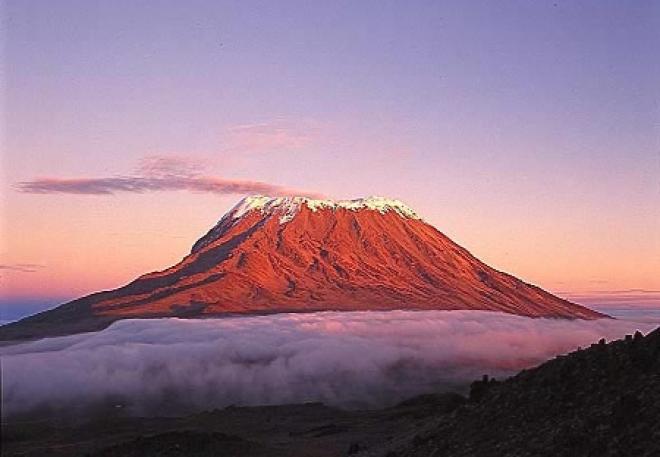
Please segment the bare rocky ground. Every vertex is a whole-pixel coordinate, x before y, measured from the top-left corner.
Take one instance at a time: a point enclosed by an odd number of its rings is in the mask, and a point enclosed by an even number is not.
[[[419,397],[392,408],[372,411],[345,411],[327,407],[318,403],[255,407],[234,407],[178,418],[139,418],[113,417],[99,418],[81,423],[58,424],[56,420],[11,422],[3,424],[3,456],[97,456],[101,457],[128,456],[294,456],[325,457],[355,454],[359,451],[378,446],[405,430],[413,431],[424,419],[450,411],[464,402],[465,398],[457,394],[442,394]]]
[[[472,383],[469,398],[454,394],[433,394],[414,398],[391,408],[368,411],[344,411],[316,404],[251,407],[234,407],[179,418],[132,418],[106,413],[89,420],[7,420],[2,426],[2,456],[90,456],[101,457],[166,456],[296,456],[322,457],[355,455],[376,457],[543,456],[628,456],[643,457],[660,456],[660,328],[644,337],[640,334],[607,344],[603,342],[552,360],[502,382],[486,379]]]
[[[395,457],[493,456],[528,457],[604,457],[608,456],[653,457],[660,456],[660,327],[644,337],[639,333],[608,344],[603,340],[587,349],[556,358],[534,369],[526,370],[503,382],[486,380],[473,383],[469,402],[448,414],[432,416],[414,431],[405,432],[379,447],[366,451],[363,455]]]

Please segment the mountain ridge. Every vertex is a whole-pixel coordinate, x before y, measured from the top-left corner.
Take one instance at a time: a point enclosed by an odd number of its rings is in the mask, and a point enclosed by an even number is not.
[[[425,221],[402,202],[381,197],[337,201],[290,197],[274,198],[255,196],[244,198],[211,229],[194,244],[189,255],[173,267],[143,275],[123,287],[90,295],[15,323],[0,327],[0,340],[31,338],[53,333],[56,326],[76,331],[97,329],[121,318],[197,317],[280,312],[306,312],[327,310],[464,309],[500,311],[526,316],[593,319],[607,316],[555,296],[537,287],[486,265]]]

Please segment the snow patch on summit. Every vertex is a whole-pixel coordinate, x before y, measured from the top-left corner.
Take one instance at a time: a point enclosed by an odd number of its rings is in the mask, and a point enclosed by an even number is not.
[[[300,208],[304,205],[313,212],[326,209],[335,210],[341,208],[351,211],[357,211],[364,210],[377,211],[382,215],[392,210],[403,217],[410,219],[422,219],[411,208],[401,201],[383,197],[376,197],[358,198],[354,200],[317,200],[306,197],[267,197],[259,194],[244,198],[226,214],[220,220],[211,230],[194,244],[191,251],[193,254],[219,238],[224,231],[231,227],[241,218],[254,211],[259,211],[263,217],[279,216],[280,225],[291,221],[300,212]]]
[[[227,228],[232,226],[244,216],[255,211],[259,211],[263,217],[279,216],[279,223],[283,224],[292,220],[304,205],[313,212],[328,209],[332,210],[343,209],[351,211],[368,210],[377,211],[382,214],[393,211],[403,217],[411,219],[421,219],[413,210],[401,201],[378,196],[349,200],[314,199],[306,197],[269,197],[261,195],[244,197],[240,202],[221,218],[219,222],[204,236],[194,244],[191,252],[195,253],[217,239]]]
[[[364,209],[377,211],[382,214],[392,210],[404,217],[415,219],[421,219],[413,210],[401,201],[378,196],[349,200],[323,200],[304,197],[278,197],[272,198],[259,195],[246,197],[239,202],[229,213],[233,219],[237,219],[251,211],[258,210],[263,214],[269,216],[275,214],[280,215],[280,223],[285,223],[293,219],[303,205],[307,206],[312,212],[324,209],[336,210],[341,208],[352,211],[356,211]]]

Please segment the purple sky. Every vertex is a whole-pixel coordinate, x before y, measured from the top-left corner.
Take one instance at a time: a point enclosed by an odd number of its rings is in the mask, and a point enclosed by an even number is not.
[[[228,186],[258,182],[275,192],[295,190],[345,199],[377,194],[405,200],[430,222],[490,264],[555,291],[587,292],[591,289],[660,289],[660,162],[659,157],[660,3],[648,1],[393,2],[45,1],[4,1],[4,101],[6,105],[2,197],[4,220],[2,286],[11,297],[69,296],[120,285],[138,274],[174,263],[246,191],[207,193],[194,186],[176,191],[142,189],[142,193],[81,194],[80,179],[91,189],[105,183],[151,182],[153,170],[144,170],[145,161],[171,160]],[[42,179],[75,181],[54,190]],[[11,266],[39,265],[29,273]]]

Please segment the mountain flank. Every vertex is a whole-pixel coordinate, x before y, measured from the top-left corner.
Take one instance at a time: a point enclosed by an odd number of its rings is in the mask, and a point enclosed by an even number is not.
[[[0,341],[14,340],[98,330],[120,318],[203,317],[259,313],[409,309],[430,310],[491,310],[532,317],[595,319],[606,316],[553,295],[537,287],[488,266],[426,222],[402,202],[379,197],[343,201],[315,200],[302,197],[274,198],[256,196],[243,199],[206,234],[195,243],[189,255],[176,265],[164,270],[143,275],[124,287],[90,295],[0,328]]]

